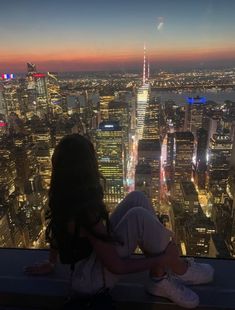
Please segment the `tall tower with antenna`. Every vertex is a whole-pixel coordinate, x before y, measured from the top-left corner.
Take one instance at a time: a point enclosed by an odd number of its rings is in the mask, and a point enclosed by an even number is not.
[[[144,55],[143,70],[143,85],[145,85],[146,81],[146,47],[144,43]]]
[[[141,140],[143,136],[143,132],[145,116],[146,108],[149,102],[150,92],[149,75],[149,62],[147,66],[146,65],[146,47],[144,43],[144,50],[143,69],[142,86],[138,88],[137,93],[137,101],[136,118],[136,122],[137,122],[136,126],[137,140]]]

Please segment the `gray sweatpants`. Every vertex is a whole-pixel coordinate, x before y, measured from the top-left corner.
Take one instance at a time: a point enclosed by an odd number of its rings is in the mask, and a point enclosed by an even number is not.
[[[124,198],[112,214],[110,218],[111,225],[114,232],[123,242],[123,245],[116,245],[117,251],[120,257],[127,257],[131,256],[137,247],[138,245],[142,251],[146,253],[157,254],[163,251],[167,246],[173,233],[164,227],[160,222],[156,216],[154,210],[146,196],[141,192],[133,191]],[[81,293],[89,294],[93,294],[99,290],[104,284],[102,272],[102,268],[104,270],[106,286],[112,288],[121,277],[110,272],[104,267],[102,265],[96,256],[96,252],[93,252],[90,257],[76,264],[73,280],[73,289]]]

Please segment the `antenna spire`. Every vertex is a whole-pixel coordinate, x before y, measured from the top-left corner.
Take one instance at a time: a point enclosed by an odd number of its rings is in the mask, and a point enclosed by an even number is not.
[[[144,42],[144,56],[143,71],[143,86],[146,82],[146,47]]]
[[[148,59],[148,80],[149,82],[150,74],[150,68],[149,57]]]

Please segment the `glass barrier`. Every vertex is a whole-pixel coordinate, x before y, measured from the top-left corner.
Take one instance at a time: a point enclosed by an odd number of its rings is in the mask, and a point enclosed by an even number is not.
[[[235,257],[235,88],[235,69],[234,46],[229,39],[234,28],[233,1],[226,0],[214,7],[211,2],[171,4],[171,14],[166,4],[170,1],[154,1],[143,13],[139,3],[133,8],[138,17],[142,12],[145,22],[130,16],[131,5],[126,4],[122,17],[125,24],[130,26],[130,33],[123,34],[124,48],[120,38],[115,38],[112,52],[110,46],[110,32],[123,32],[123,26],[115,24],[115,19],[108,32],[104,32],[103,23],[96,18],[113,12],[110,6],[97,11],[97,17],[91,9],[94,19],[90,20],[91,26],[96,20],[98,29],[94,30],[98,37],[104,40],[103,51],[95,40],[93,49],[97,46],[96,55],[83,37],[86,33],[91,42],[95,36],[86,28],[84,18],[80,20],[84,27],[79,36],[83,44],[81,48],[63,34],[74,33],[76,21],[64,26],[60,40],[55,36],[55,44],[58,48],[59,58],[47,58],[46,48],[55,51],[46,33],[41,36],[43,45],[42,53],[45,61],[35,55],[36,64],[29,62],[22,67],[23,59],[30,58],[30,53],[25,50],[25,57],[12,56],[6,51],[6,62],[1,61],[2,69],[0,81],[0,247],[44,248],[48,246],[45,241],[46,222],[45,217],[48,207],[48,192],[51,174],[51,158],[56,145],[66,134],[79,133],[88,137],[95,146],[100,171],[105,178],[105,189],[104,202],[111,213],[120,201],[132,190],[142,191],[150,200],[158,217],[167,228],[173,230],[182,255],[231,258]],[[19,43],[16,36],[11,43],[20,52],[25,41],[35,53],[33,43],[38,34],[38,28],[32,28],[30,35]],[[56,35],[61,27],[56,19],[45,16],[49,33]],[[64,54],[63,41],[68,48],[76,48],[85,55],[80,57],[73,52],[70,57]],[[145,45],[137,35],[142,28],[148,33]],[[26,27],[23,21],[26,12],[18,15],[17,21],[22,21],[22,28]],[[43,8],[39,7],[33,14],[39,14]],[[35,4],[31,4],[26,10],[33,10]],[[4,42],[9,43],[10,39],[7,35]],[[64,15],[61,6],[58,14]],[[48,4],[48,12],[53,8]],[[159,16],[152,12],[158,10]],[[0,18],[0,25],[5,21]],[[85,16],[89,15],[85,9]]]

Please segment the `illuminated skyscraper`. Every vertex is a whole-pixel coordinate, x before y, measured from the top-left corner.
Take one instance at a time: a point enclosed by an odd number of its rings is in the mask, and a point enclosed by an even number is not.
[[[197,132],[197,142],[196,161],[196,182],[198,186],[199,189],[205,189],[206,181],[206,172],[207,168],[206,159],[207,152],[208,136],[208,131],[202,128],[200,128]]]
[[[146,76],[146,49],[144,45],[144,55],[143,74],[143,79],[142,86],[138,88],[137,93],[137,112],[136,110],[137,116],[136,114],[137,120],[137,137],[138,139],[142,139],[143,135],[144,124],[145,118],[146,108],[149,102],[150,96],[150,85],[148,80]]]
[[[192,162],[193,158],[194,142],[194,138],[192,133],[190,132],[176,132],[175,134],[174,145],[174,180],[175,182],[184,181],[191,181],[192,175]]]
[[[222,198],[222,194],[225,194],[229,175],[229,171],[231,166],[230,160],[232,152],[232,142],[229,133],[222,133],[220,134],[219,133],[212,135],[214,136],[210,139],[209,148],[209,152],[208,175],[208,188],[213,194],[214,199],[216,203],[221,203],[220,199]]]
[[[138,176],[138,180],[142,178],[144,181],[144,174],[146,174],[146,170],[141,170],[143,171],[143,175],[141,178],[140,173],[140,165],[143,165],[143,163],[148,164],[151,168],[151,191],[148,192],[151,194],[150,200],[151,199],[153,206],[157,212],[157,210],[159,205],[160,191],[160,178],[161,156],[161,148],[160,141],[158,140],[151,140],[143,139],[138,141],[138,164],[136,168],[136,175]]]
[[[144,125],[143,134],[143,139],[148,139],[152,140],[161,138],[160,137],[159,130],[159,115],[160,103],[156,100],[150,100],[146,108]]]
[[[151,201],[152,195],[152,168],[149,163],[143,162],[141,162],[136,165],[135,174],[135,190],[143,192]]]
[[[6,112],[6,107],[4,97],[4,90],[3,86],[0,85],[0,114],[3,114],[6,118],[7,110]]]
[[[36,66],[35,64],[31,63],[27,63],[27,67],[28,75],[34,74],[37,73]]]
[[[127,172],[127,164],[129,159],[130,153],[129,155],[130,145],[129,146],[130,138],[130,119],[128,103],[126,102],[111,101],[108,105],[108,109],[109,121],[117,121],[122,129],[123,133],[123,140],[124,144],[123,153],[124,163],[123,161],[124,169],[124,178],[126,178]]]
[[[102,122],[96,132],[96,150],[98,158],[99,170],[105,178],[105,191],[104,200],[109,209],[111,210],[123,199],[124,195],[124,182],[123,153],[123,132],[118,122],[106,121],[107,122]]]
[[[20,116],[21,112],[19,102],[18,96],[17,89],[16,85],[12,84],[7,84],[9,85],[5,85],[3,93],[3,97],[5,102],[5,109],[7,119],[8,117],[11,112],[15,113]]]
[[[54,72],[48,72],[47,74],[47,78],[46,82],[47,86],[49,103],[50,103],[55,110],[59,110],[60,111],[61,109],[59,105],[60,104],[61,104],[62,97],[61,96],[59,83],[58,74]],[[58,109],[56,108],[59,107]]]
[[[202,128],[204,124],[205,115],[204,110],[205,112],[205,108],[206,98],[197,96],[199,97],[191,98],[190,96],[187,101],[188,105],[186,106],[185,117],[185,131],[191,131],[194,135],[194,137],[196,137],[196,133],[198,129]]]
[[[101,120],[104,121],[109,119],[108,110],[108,106],[109,102],[113,101],[115,97],[112,95],[108,95],[104,96],[100,96],[100,102],[99,107],[101,115]]]
[[[167,165],[165,168],[165,174],[166,180],[169,186],[170,185],[171,185],[173,181],[173,176],[174,176],[173,172],[174,166],[174,133],[168,133],[167,136]]]
[[[32,135],[33,142],[35,143],[35,153],[39,168],[39,175],[41,176],[43,188],[46,189],[50,188],[49,187],[51,174],[51,160],[52,150],[50,146],[51,146],[51,137],[49,128],[47,127],[45,123],[41,123],[41,125],[40,125],[35,122],[33,125],[34,125]]]

